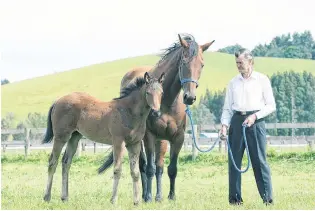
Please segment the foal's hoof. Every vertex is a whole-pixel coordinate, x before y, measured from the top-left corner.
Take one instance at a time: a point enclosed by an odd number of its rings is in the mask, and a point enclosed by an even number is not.
[[[112,198],[111,201],[110,199],[111,204],[116,204],[116,202],[117,200]]]
[[[175,202],[176,199],[175,194],[169,194],[168,199],[170,200],[174,200]]]
[[[161,202],[162,200],[162,196],[160,195],[156,195],[155,200],[157,202]]]
[[[134,206],[138,206],[139,204],[139,200],[138,202],[134,202]]]
[[[51,199],[51,195],[45,195],[43,199],[45,200],[43,201],[49,202]]]

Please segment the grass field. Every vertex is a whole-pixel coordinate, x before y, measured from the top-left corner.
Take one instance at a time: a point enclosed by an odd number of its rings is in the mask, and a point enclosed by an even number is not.
[[[189,210],[206,209],[292,209],[296,210],[315,209],[315,153],[308,152],[300,153],[278,153],[271,149],[268,154],[268,158],[271,168],[275,204],[267,207],[263,205],[257,190],[254,177],[251,169],[242,178],[244,205],[237,207],[229,205],[227,200],[228,184],[226,156],[215,153],[208,153],[200,154],[195,162],[191,161],[189,156],[182,153],[179,161],[176,187],[177,201],[167,201],[169,186],[169,180],[165,169],[163,176],[163,200],[160,204],[155,202],[148,204],[142,203],[137,207],[133,207],[132,196],[132,185],[127,158],[125,158],[122,177],[119,186],[119,193],[117,205],[111,205],[109,201],[111,196],[112,186],[112,168],[103,175],[98,175],[96,171],[104,157],[104,153],[100,152],[95,155],[88,154],[75,159],[70,171],[69,188],[69,201],[64,203],[60,201],[61,189],[61,164],[59,163],[54,179],[52,191],[52,199],[50,203],[46,203],[42,200],[47,178],[47,167],[48,153],[44,151],[38,152],[33,152],[26,162],[22,154],[8,153],[2,158],[2,185],[1,189],[2,197],[2,209],[75,209],[103,209],[107,210],[116,209],[143,209],[148,210],[157,209],[161,210],[166,209],[176,210],[181,209]],[[155,196],[155,181],[154,179],[153,195]],[[167,156],[166,165],[169,161]]]
[[[17,121],[24,120],[29,112],[38,112],[47,114],[49,108],[53,101],[61,96],[74,91],[84,91],[89,93],[94,96],[106,101],[118,96],[121,77],[130,69],[138,66],[153,65],[159,60],[159,57],[152,55],[147,56],[129,58],[101,64],[97,64],[73,70],[31,79],[19,82],[1,86],[2,102],[1,108],[2,116],[5,116],[7,112],[12,112],[15,114]],[[200,85],[197,93],[198,97],[205,93],[206,89],[216,90],[225,88],[228,82],[237,72],[233,56],[229,54],[205,52],[205,66],[200,81]],[[292,70],[299,72],[306,71],[315,73],[315,61],[310,60],[292,59],[268,58],[256,58],[255,63],[256,70],[264,73],[270,76],[274,73]]]

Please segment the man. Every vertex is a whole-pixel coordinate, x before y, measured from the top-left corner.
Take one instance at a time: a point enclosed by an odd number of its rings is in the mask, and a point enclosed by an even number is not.
[[[273,94],[271,84],[269,78],[265,75],[257,72],[253,70],[254,59],[250,51],[246,49],[241,49],[235,53],[236,64],[240,74],[234,77],[229,83],[227,88],[221,121],[222,127],[220,133],[221,139],[226,139],[227,131],[229,127],[229,141],[234,159],[237,166],[240,170],[245,147],[242,130],[242,124],[247,124],[246,135],[250,157],[259,193],[263,201],[267,205],[273,203],[272,188],[270,169],[266,159],[266,134],[264,118],[265,117],[276,110],[275,100]],[[243,200],[241,196],[241,174],[234,167],[229,154],[229,200],[230,204],[242,204]]]

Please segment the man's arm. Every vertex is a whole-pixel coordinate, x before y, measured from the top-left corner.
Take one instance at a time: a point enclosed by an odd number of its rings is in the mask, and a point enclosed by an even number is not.
[[[230,81],[227,87],[225,98],[225,100],[222,113],[221,119],[221,123],[222,125],[226,125],[226,127],[229,127],[231,119],[233,115],[232,105],[233,101],[232,90],[232,85],[231,81]]]
[[[256,113],[256,116],[257,120],[267,116],[276,110],[276,105],[275,100],[272,89],[271,84],[271,83],[268,77],[266,77],[268,76],[264,77],[263,82],[262,80],[263,96],[265,101],[265,105],[261,110]]]

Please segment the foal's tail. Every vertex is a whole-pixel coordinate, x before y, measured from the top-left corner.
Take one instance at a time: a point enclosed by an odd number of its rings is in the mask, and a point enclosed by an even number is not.
[[[47,122],[47,127],[46,131],[45,136],[42,142],[43,144],[45,143],[49,143],[51,142],[54,135],[53,132],[52,127],[51,114],[53,109],[55,105],[54,103],[50,108],[48,113]]]
[[[113,153],[113,149],[107,157],[105,161],[102,165],[103,166],[99,167],[98,172],[100,174],[104,172],[106,170],[113,164],[114,160]],[[139,160],[140,160],[139,163],[140,172],[145,172],[146,166],[146,157],[144,151],[142,143],[141,146],[141,150]]]

